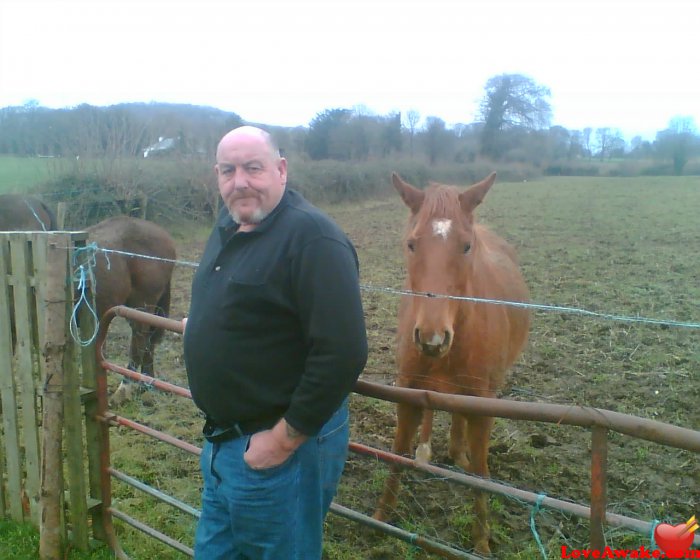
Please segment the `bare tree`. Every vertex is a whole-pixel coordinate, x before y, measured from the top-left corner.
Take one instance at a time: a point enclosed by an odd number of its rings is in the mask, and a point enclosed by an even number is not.
[[[691,155],[700,151],[700,139],[696,134],[696,129],[694,121],[692,117],[684,116],[686,117],[678,116],[671,119],[667,129],[657,133],[655,144],[656,149],[660,156],[665,157],[669,157],[673,162],[673,170],[675,175],[682,175],[685,166]]]
[[[446,159],[454,137],[451,132],[447,130],[445,121],[437,117],[430,117],[426,118],[426,125],[424,134],[426,151],[431,165],[435,164],[441,155],[443,159]]]
[[[593,155],[592,139],[593,129],[590,127],[585,127],[582,132],[582,144],[583,148],[587,155],[590,160]]]
[[[419,121],[420,121],[420,113],[414,109],[409,109],[406,114],[406,118],[407,128],[409,132],[409,140],[410,154],[412,158],[414,155],[414,139]]]
[[[502,142],[505,131],[517,129],[532,131],[547,128],[551,120],[552,112],[548,99],[551,94],[549,88],[540,85],[530,78],[519,74],[502,74],[489,79],[485,88],[486,92],[480,104],[480,115],[484,123],[482,134],[482,154],[492,157],[497,158],[503,155],[504,149]]]
[[[596,141],[597,145],[597,154],[601,161],[607,158],[624,154],[625,142],[621,132],[617,129],[612,129],[608,127],[603,127],[595,130]]]
[[[610,128],[606,127],[602,127],[595,130],[595,135],[597,147],[597,151],[598,157],[602,160],[604,160],[608,152],[609,148],[609,144],[611,136],[611,132]]]

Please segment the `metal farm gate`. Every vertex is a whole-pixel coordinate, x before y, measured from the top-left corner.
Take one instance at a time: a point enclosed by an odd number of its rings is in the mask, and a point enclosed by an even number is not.
[[[431,409],[513,419],[545,422],[591,428],[591,503],[590,507],[522,490],[493,481],[427,464],[354,442],[349,443],[352,452],[428,473],[466,487],[512,497],[539,507],[554,509],[590,520],[590,548],[602,549],[605,545],[603,530],[605,525],[630,529],[645,535],[651,535],[654,526],[649,522],[606,511],[606,493],[608,432],[612,431],[675,448],[700,453],[700,432],[634,416],[594,408],[455,395],[387,386],[360,380],[354,389],[358,394],[392,402],[405,402]],[[156,316],[119,305],[108,311],[102,319],[96,349],[99,363],[103,371],[98,373],[97,384],[99,408],[97,418],[105,426],[123,426],[196,455],[201,454],[201,449],[167,434],[113,413],[107,409],[106,371],[114,372],[132,380],[146,383],[153,388],[191,399],[189,390],[169,383],[148,377],[109,362],[102,357],[101,349],[106,339],[110,323],[117,316],[182,334],[182,322]],[[193,556],[193,550],[111,506],[111,477],[116,478],[169,504],[195,516],[199,514],[197,510],[111,467],[109,463],[109,437],[106,428],[102,440],[105,444],[101,453],[104,518],[109,539],[120,558],[128,558],[121,550],[111,527],[110,517],[115,517],[189,556]],[[334,503],[331,507],[332,512],[420,547],[441,557],[455,559],[475,559],[480,557],[373,519],[361,513]],[[700,545],[700,536],[695,536],[694,545]]]

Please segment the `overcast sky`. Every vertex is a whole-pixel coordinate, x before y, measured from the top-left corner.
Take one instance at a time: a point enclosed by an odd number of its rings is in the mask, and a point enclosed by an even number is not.
[[[177,102],[211,106],[235,112],[248,121],[288,126],[305,125],[324,109],[362,105],[378,114],[415,109],[423,116],[438,116],[449,124],[473,122],[488,78],[504,73],[521,73],[552,90],[553,123],[572,129],[607,127],[620,129],[628,139],[637,134],[650,139],[676,115],[691,116],[700,127],[700,1],[667,0],[507,1],[371,0],[309,2],[141,0],[73,2],[69,1],[0,0],[0,107],[36,100],[45,107],[65,107],[85,103],[100,105],[137,101]]]

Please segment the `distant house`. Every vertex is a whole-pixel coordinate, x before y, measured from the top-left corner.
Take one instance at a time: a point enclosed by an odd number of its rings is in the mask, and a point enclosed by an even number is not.
[[[159,137],[159,141],[151,145],[146,148],[143,153],[143,157],[146,158],[150,155],[161,155],[166,153],[172,150],[176,147],[179,138],[169,138]]]

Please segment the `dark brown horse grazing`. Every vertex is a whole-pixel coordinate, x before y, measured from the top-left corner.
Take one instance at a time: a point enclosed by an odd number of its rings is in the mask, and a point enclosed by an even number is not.
[[[0,195],[0,231],[53,231],[57,229],[55,215],[47,205],[37,198],[30,196],[10,193]]]
[[[36,197],[15,193],[0,194],[0,231],[55,231],[57,227],[55,215],[49,207]],[[16,342],[16,330],[14,318],[14,301],[11,297],[9,302],[10,312],[10,321],[11,343],[14,352]]]
[[[529,312],[524,308],[443,298],[403,296],[400,304],[397,351],[398,371],[397,386],[467,395],[495,397],[502,386],[506,372],[520,354],[526,342],[529,328]],[[519,269],[514,249],[487,228],[474,222],[474,211],[495,181],[493,173],[485,179],[460,193],[457,188],[433,183],[424,191],[407,184],[395,173],[392,177],[394,186],[411,212],[404,240],[408,290],[453,296],[464,296],[522,302],[528,300],[528,290]],[[449,455],[459,467],[482,477],[489,477],[487,458],[493,418],[478,416],[453,414],[450,434]],[[393,450],[396,454],[408,454],[419,424],[423,419],[418,460],[430,460],[430,427],[432,423],[432,411],[401,403],[397,407],[397,427]],[[476,520],[472,530],[475,550],[484,555],[490,553],[487,500],[483,492],[477,492],[475,499]],[[395,505],[400,481],[400,470],[393,466],[374,517],[383,521]]]
[[[98,245],[95,268],[95,286],[96,308],[99,318],[113,306],[124,305],[162,316],[167,318],[170,308],[171,275],[175,264],[171,262],[176,258],[175,243],[166,230],[151,222],[131,217],[121,216],[107,219],[87,229],[90,241]],[[131,326],[132,332],[129,368],[147,375],[153,375],[153,354],[155,345],[162,339],[163,331],[132,321]],[[112,397],[112,404],[116,405],[128,398],[136,384],[122,383]],[[99,250],[104,249],[154,257],[168,261],[150,259]]]

